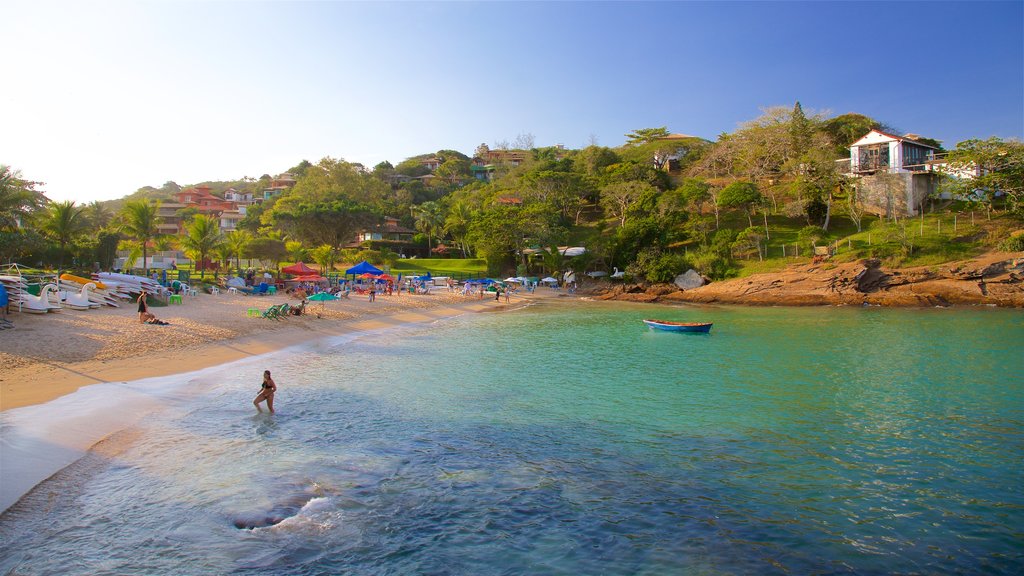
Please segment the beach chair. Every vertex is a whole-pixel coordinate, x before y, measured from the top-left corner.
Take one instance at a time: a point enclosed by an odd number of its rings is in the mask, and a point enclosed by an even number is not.
[[[267,319],[279,319],[279,307],[276,305],[270,307],[262,313],[261,317]]]
[[[253,294],[258,295],[266,295],[269,289],[269,285],[265,282],[260,284],[253,290]]]

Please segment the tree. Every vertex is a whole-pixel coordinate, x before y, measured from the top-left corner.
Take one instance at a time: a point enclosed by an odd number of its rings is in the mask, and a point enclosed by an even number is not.
[[[957,193],[966,197],[977,195],[984,198],[989,209],[995,196],[999,193],[1006,194],[1010,210],[1017,212],[1024,212],[1024,154],[1024,143],[1013,140],[1005,141],[997,137],[984,140],[973,139],[961,142],[947,155],[947,172],[954,176],[951,188]],[[973,177],[958,177],[972,173]]]
[[[285,257],[287,253],[284,240],[267,236],[253,238],[248,247],[248,253],[253,257],[265,262],[271,263],[275,269],[279,262]]]
[[[619,225],[624,227],[629,210],[646,195],[653,195],[657,193],[656,189],[648,183],[633,181],[612,183],[602,188],[600,202],[605,211],[619,220]]]
[[[115,231],[100,231],[98,234],[95,255],[96,261],[98,262],[101,269],[108,270],[112,268],[114,260],[116,259],[117,247],[120,240],[120,234]]]
[[[107,206],[98,201],[93,201],[84,208],[84,215],[89,222],[89,226],[97,230],[104,228],[113,220],[113,214]]]
[[[144,275],[148,275],[147,247],[149,242],[157,233],[159,202],[153,203],[147,200],[127,201],[122,210],[122,230],[130,236],[140,242],[143,262]],[[127,265],[131,267],[132,261]]]
[[[322,274],[326,274],[332,271],[337,257],[337,251],[334,247],[326,245],[321,245],[309,251],[309,254],[312,258],[321,268]]]
[[[300,241],[286,241],[285,244],[289,259],[294,262],[305,261],[308,257],[308,252]]]
[[[461,250],[463,258],[468,257],[468,246],[466,240],[472,218],[472,214],[471,210],[466,202],[459,200],[453,203],[449,209],[443,227],[444,232],[452,237],[459,246]]]
[[[831,150],[835,158],[844,158],[849,156],[849,148],[851,144],[864,136],[872,129],[892,132],[892,129],[877,121],[865,115],[854,113],[848,113],[823,121],[820,128],[823,133],[827,135],[832,146]]]
[[[442,207],[437,202],[430,201],[417,206],[413,207],[412,211],[414,216],[416,229],[421,231],[427,236],[428,242],[428,251],[431,251],[431,242],[436,233],[442,230],[445,221]]]
[[[62,269],[64,255],[66,247],[84,230],[88,223],[83,215],[83,208],[76,205],[74,201],[52,202],[48,207],[47,214],[42,227],[43,231],[51,238],[57,242],[59,247],[58,264],[58,272]]]
[[[205,265],[208,255],[214,252],[223,241],[223,237],[219,229],[217,221],[208,216],[200,214],[194,217],[188,227],[186,235],[181,242],[183,246],[198,263],[201,273],[201,279],[205,273]]]
[[[513,141],[512,148],[516,150],[529,150],[535,148],[535,136],[531,133],[519,133]]]
[[[368,226],[375,220],[375,214],[370,206],[348,200],[342,200],[302,203],[298,204],[291,202],[285,204],[283,199],[270,213],[270,221],[277,228],[307,245],[320,245],[324,244],[338,248],[354,240],[359,230]]]
[[[730,208],[738,207],[744,210],[748,218],[748,226],[753,229],[752,219],[751,217],[754,206],[762,202],[764,198],[754,183],[741,181],[732,183],[722,190],[718,197],[718,203],[721,207]]]
[[[42,192],[34,189],[39,183],[23,180],[19,171],[12,170],[9,166],[0,164],[0,231],[17,229],[22,222],[33,213],[42,210],[48,200]]]
[[[246,230],[239,230],[237,229],[226,234],[225,243],[231,250],[231,254],[236,258],[236,269],[241,271],[240,262],[241,255],[246,252],[253,239],[252,234]]]
[[[638,129],[624,135],[627,139],[626,146],[632,146],[649,143],[671,135],[665,126],[658,128],[650,128]]]
[[[808,120],[803,111],[801,104],[797,101],[792,112],[790,122],[790,137],[794,155],[798,157],[807,153],[811,145],[811,139],[814,129],[813,124]]]
[[[155,236],[153,240],[153,246],[155,251],[160,252],[169,251],[173,249],[176,242],[175,236],[164,234]]]
[[[451,185],[456,185],[459,181],[472,176],[469,160],[457,158],[451,158],[444,161],[435,171],[435,175]]]

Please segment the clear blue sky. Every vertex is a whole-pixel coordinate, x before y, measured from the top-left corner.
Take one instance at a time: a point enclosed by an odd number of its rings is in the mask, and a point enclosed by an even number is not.
[[[280,172],[301,161],[331,156],[372,165],[447,148],[471,153],[476,146],[533,134],[537,146],[620,145],[629,130],[657,126],[712,139],[759,115],[761,107],[801,102],[806,111],[867,114],[899,129],[943,140],[948,148],[967,138],[1024,137],[1024,4],[1020,2],[828,2],[488,3],[210,2],[57,3],[5,2],[0,46],[5,88],[0,91],[0,162],[21,170],[26,178],[43,182],[50,198],[84,201],[121,197],[142,186],[230,179]]]

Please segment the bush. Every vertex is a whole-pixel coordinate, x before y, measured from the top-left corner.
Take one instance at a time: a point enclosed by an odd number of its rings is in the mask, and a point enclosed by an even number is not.
[[[806,226],[798,231],[797,240],[802,254],[812,254],[812,247],[821,244],[827,235],[824,230],[818,226]]]
[[[690,256],[693,268],[703,275],[713,280],[722,280],[736,275],[737,271],[731,258],[709,247],[705,247]]]
[[[1001,242],[997,247],[1001,250],[1010,252],[1019,251],[1024,251],[1024,233],[1012,235]]]
[[[384,259],[382,253],[376,250],[361,250],[356,253],[354,259],[357,262],[366,260],[365,261],[375,266],[384,265]]]
[[[627,267],[627,272],[636,278],[643,278],[652,283],[660,283],[671,282],[680,274],[691,267],[689,262],[685,256],[675,253],[667,253],[655,248],[647,248],[640,251],[635,261]]]

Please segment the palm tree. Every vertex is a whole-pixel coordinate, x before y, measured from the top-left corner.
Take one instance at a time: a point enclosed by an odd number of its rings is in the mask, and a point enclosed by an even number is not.
[[[177,240],[175,236],[167,234],[161,234],[153,237],[153,247],[156,252],[163,252],[173,250]]]
[[[431,250],[431,241],[436,232],[440,229],[444,223],[443,208],[436,202],[432,201],[428,201],[412,208],[413,214],[415,218],[417,228],[427,235],[428,241],[428,254]]]
[[[83,208],[76,206],[74,201],[52,202],[48,208],[46,218],[43,224],[42,229],[46,234],[58,242],[59,246],[58,275],[62,267],[65,248],[70,243],[78,236],[87,224],[83,214]]]
[[[287,241],[285,244],[289,257],[294,262],[305,261],[308,256],[308,252],[299,241]]]
[[[468,256],[467,246],[465,240],[472,217],[471,209],[462,201],[457,201],[451,206],[443,226],[443,232],[451,235],[459,245],[464,259]]]
[[[158,212],[159,202],[152,204],[146,200],[128,201],[122,210],[123,224],[123,231],[140,242],[142,251],[144,275],[148,275],[147,251],[148,243],[157,233],[157,225],[159,221]],[[131,268],[132,261],[129,265]]]
[[[213,252],[224,240],[216,220],[208,216],[200,214],[194,217],[188,227],[186,236],[182,240],[183,247],[196,259],[201,270],[201,279],[205,274],[205,262],[207,255]]]
[[[242,253],[246,251],[253,238],[251,233],[245,230],[236,230],[226,234],[226,244],[231,248],[231,252],[234,256],[236,260],[236,269],[240,271],[240,258]]]
[[[97,230],[104,228],[111,222],[113,216],[109,208],[97,201],[93,201],[84,207],[85,214],[91,226]]]

